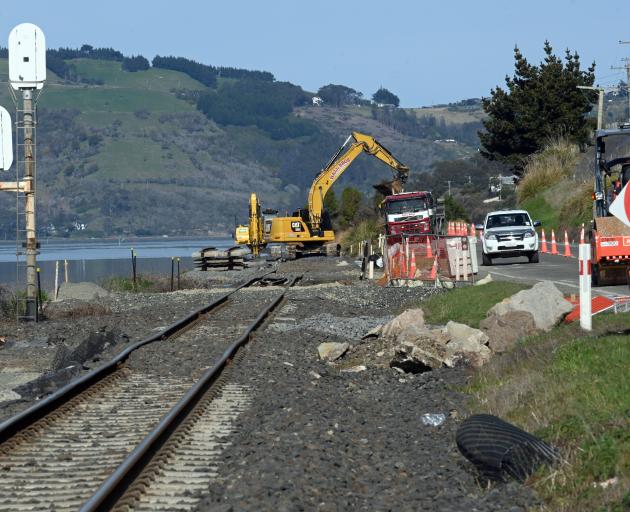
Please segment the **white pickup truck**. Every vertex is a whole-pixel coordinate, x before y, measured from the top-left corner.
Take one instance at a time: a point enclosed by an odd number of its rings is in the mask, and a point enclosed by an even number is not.
[[[476,225],[476,229],[483,231],[482,244],[482,259],[483,265],[492,265],[493,258],[526,256],[530,263],[539,263],[538,236],[534,228],[541,225],[541,221],[533,221],[527,211],[523,210],[503,210],[488,213],[483,224]]]

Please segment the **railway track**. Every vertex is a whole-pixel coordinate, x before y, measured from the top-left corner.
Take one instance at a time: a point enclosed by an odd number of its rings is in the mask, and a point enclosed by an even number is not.
[[[289,280],[282,291],[266,292],[248,289],[261,282],[262,276],[247,282],[154,336],[131,346],[109,363],[71,383],[36,405],[0,425],[0,511],[69,510],[189,510],[196,504],[195,493],[203,490],[214,475],[229,434],[234,430],[234,421],[251,401],[251,389],[228,383],[229,362],[242,356],[239,352],[266,318],[283,300],[285,292],[297,279]]]

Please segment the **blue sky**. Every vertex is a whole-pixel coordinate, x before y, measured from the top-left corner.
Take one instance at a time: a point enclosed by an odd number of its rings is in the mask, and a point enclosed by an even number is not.
[[[516,43],[531,61],[540,61],[544,39],[549,39],[558,54],[568,47],[581,55],[584,64],[597,63],[598,82],[603,85],[617,83],[626,73],[609,69],[611,65],[622,65],[621,58],[630,54],[630,45],[618,45],[620,39],[630,40],[630,2],[622,0],[527,0],[523,2],[500,0],[402,1],[336,1],[302,2],[295,0],[165,1],[106,0],[98,2],[70,0],[33,0],[26,2],[2,2],[0,9],[0,41],[6,41],[11,27],[28,20],[43,28],[49,47],[68,46],[77,47],[84,43],[113,47],[127,54],[141,54],[150,59],[156,54],[184,56],[209,64],[269,70],[280,80],[288,80],[312,91],[327,83],[339,83],[355,88],[369,97],[381,84],[399,95],[403,106],[421,106],[486,95],[513,69],[513,48]]]

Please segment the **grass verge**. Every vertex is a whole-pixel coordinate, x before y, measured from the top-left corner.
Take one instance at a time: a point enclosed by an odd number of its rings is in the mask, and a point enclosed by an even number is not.
[[[523,341],[513,351],[493,359],[477,372],[469,390],[474,397],[474,412],[487,412],[506,419],[559,447],[565,461],[557,468],[543,468],[529,480],[544,502],[543,510],[566,511],[630,511],[630,380],[627,375],[630,365],[629,314],[594,316],[594,331],[587,336],[576,323],[558,326],[550,332]]]
[[[478,328],[480,321],[485,318],[488,310],[498,302],[528,287],[517,283],[495,281],[484,285],[460,288],[441,294],[433,296],[423,302],[421,306],[425,314],[426,322],[432,324],[444,324],[451,320],[462,323]]]

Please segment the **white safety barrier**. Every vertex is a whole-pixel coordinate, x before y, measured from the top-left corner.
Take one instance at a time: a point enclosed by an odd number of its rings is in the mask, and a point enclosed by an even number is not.
[[[592,330],[592,314],[591,291],[591,248],[590,244],[579,244],[579,288],[580,300],[579,304],[580,310],[580,324],[581,328],[588,331]]]

